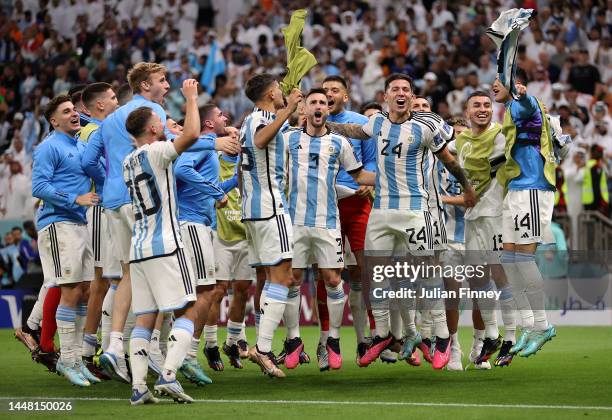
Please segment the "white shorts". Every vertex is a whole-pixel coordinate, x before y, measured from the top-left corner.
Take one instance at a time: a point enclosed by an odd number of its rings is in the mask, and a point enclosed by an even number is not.
[[[348,241],[348,237],[346,235],[344,238],[344,255],[345,265],[346,267],[351,266],[357,266],[357,261],[355,255],[352,251],[350,247],[350,241]]]
[[[217,264],[216,279],[220,281],[245,280],[255,280],[256,276],[255,269],[248,264],[248,242],[245,240],[234,242],[226,242],[220,239],[215,233],[213,236],[215,259]]]
[[[445,265],[456,267],[460,266],[464,264],[465,256],[465,244],[460,242],[453,241],[449,241],[447,245],[447,250],[443,251],[440,256],[440,261]]]
[[[511,190],[507,194],[503,202],[503,236],[504,242],[518,244],[551,243],[555,243],[554,238],[551,228],[552,217],[554,205],[554,191],[531,190],[515,191]]]
[[[133,226],[134,224],[134,216],[131,204],[126,204],[117,209],[106,209],[108,218],[107,218],[110,228],[111,236],[116,250],[116,254],[120,261],[126,264],[130,262],[130,250]]]
[[[195,273],[195,282],[196,286],[214,285],[216,283],[215,276],[215,257],[212,238],[212,231],[211,227],[199,223],[185,222],[180,222],[180,229],[181,237],[185,245],[185,252],[192,267]]]
[[[56,285],[62,285],[94,280],[94,262],[87,225],[68,222],[55,222],[39,231],[38,244],[44,278]]]
[[[196,300],[193,272],[183,249],[179,248],[174,254],[130,263],[130,270],[132,294],[132,312],[137,315],[160,311],[167,312],[184,308],[188,303]]]
[[[244,222],[248,242],[249,262],[250,266],[273,266],[278,264],[284,260],[293,258],[293,229],[291,220],[289,214],[279,214],[267,220],[247,221]]]
[[[98,205],[88,207],[86,213],[88,230],[91,241],[91,246],[94,259],[94,267],[99,268],[103,267],[103,262],[102,251],[107,238],[107,237],[101,233],[104,232],[103,226],[104,210],[102,206]]]
[[[432,219],[432,229],[434,237],[434,250],[446,250],[448,241],[446,229],[445,216],[443,210],[438,208],[430,210],[430,212]]]
[[[485,262],[489,264],[499,264],[501,252],[503,249],[503,220],[502,216],[482,216],[472,220],[465,220],[466,260],[469,264],[477,264]]]
[[[383,255],[389,255],[404,256],[409,252],[414,255],[434,255],[433,250],[440,249],[442,245],[446,246],[446,240],[442,236],[442,231],[439,226],[437,218],[434,218],[428,210],[420,210],[372,209],[366,232],[365,250]]]
[[[112,240],[112,235],[108,220],[108,214],[111,210],[104,209],[102,206],[93,206],[88,208],[87,213],[88,229],[91,240],[92,247],[92,251],[94,258],[94,266],[102,268],[103,273],[102,277],[108,279],[120,279],[122,275],[122,271],[119,259],[116,254],[116,250]]]
[[[292,268],[306,268],[312,264],[318,264],[318,268],[344,268],[344,262],[341,229],[329,229],[316,227],[294,226],[294,257],[292,263]]]

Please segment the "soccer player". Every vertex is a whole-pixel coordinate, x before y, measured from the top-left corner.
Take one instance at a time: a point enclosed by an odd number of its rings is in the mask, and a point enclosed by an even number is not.
[[[401,249],[413,251],[434,251],[434,244],[428,198],[429,193],[423,184],[430,181],[430,174],[421,170],[421,165],[429,164],[427,150],[434,152],[450,172],[459,180],[465,191],[466,205],[473,206],[475,202],[474,192],[457,162],[446,148],[446,144],[439,132],[440,117],[432,113],[412,113],[411,104],[413,97],[411,77],[403,74],[392,74],[385,82],[385,99],[389,108],[389,113],[379,113],[371,117],[366,125],[328,123],[331,128],[346,136],[364,140],[373,136],[377,139],[377,165],[376,194],[366,233],[366,250],[382,252],[392,255]],[[373,312],[376,323],[376,335],[371,346],[359,361],[360,365],[367,366],[377,358],[381,352],[393,343],[393,337],[389,332],[389,301],[384,298]],[[449,338],[443,309],[439,321],[435,323],[439,357],[434,359],[434,368],[442,368],[447,362]],[[402,302],[402,317],[405,322],[409,319],[411,302]]]
[[[97,331],[102,315],[102,305],[109,286],[108,278],[116,284],[121,275],[121,269],[118,259],[114,256],[113,245],[110,237],[105,213],[102,205],[103,197],[102,191],[104,179],[93,179],[95,186],[95,190],[99,197],[100,204],[88,208],[87,213],[88,225],[94,258],[95,279],[90,283],[87,318],[84,330],[83,357],[87,367],[98,376],[109,379],[103,372],[94,365],[93,359],[98,346]],[[118,106],[117,98],[110,84],[101,82],[88,85],[82,92],[81,100],[90,117],[88,124],[79,131],[78,138],[84,142],[88,142],[92,137],[101,136],[99,128],[103,120],[115,110]],[[101,335],[108,337],[110,324],[106,321]],[[84,166],[84,168],[91,168],[91,166]],[[90,175],[96,175],[95,171]]]
[[[355,258],[355,264],[347,264],[348,275],[350,280],[350,287],[348,299],[352,315],[357,338],[357,358],[362,357],[368,346],[364,331],[364,325],[367,319],[367,311],[361,288],[361,268],[364,264],[363,255],[366,228],[370,212],[373,188],[365,185],[358,185],[342,166],[337,176],[337,185],[354,193],[338,200],[342,237],[349,241],[351,251]],[[326,119],[331,122],[365,124],[368,119],[363,115],[344,109],[349,100],[348,84],[345,79],[340,76],[327,76],[321,84],[327,95],[329,115]],[[370,171],[376,171],[376,144],[372,141],[365,142],[348,140],[352,145],[358,160],[362,163],[365,170]],[[324,326],[326,321],[325,316],[328,312],[324,310],[319,312],[322,329],[317,356],[325,350],[327,332]],[[319,297],[319,290],[326,290],[318,284],[317,289],[317,300],[324,303],[325,295]],[[323,283],[320,278],[318,283]]]
[[[214,322],[214,337],[215,344],[209,343],[209,335],[205,334],[206,341],[205,353],[210,367],[216,370],[222,370],[223,366],[216,342],[216,326],[219,304],[226,290],[217,291],[215,273],[215,258],[213,244],[213,229],[216,217],[215,206],[222,207],[227,203],[226,192],[238,186],[235,180],[219,186],[219,163],[217,152],[213,150],[187,151],[177,159],[174,170],[177,181],[177,190],[179,206],[179,220],[181,232],[184,239],[188,255],[195,270],[197,299],[196,308],[198,315],[192,347],[181,371],[189,378],[199,383],[205,383],[210,381],[203,372],[197,360],[200,338],[203,329],[207,333],[211,310],[215,304],[217,309],[213,316]],[[227,136],[237,139],[238,133],[234,127],[226,127],[227,119],[215,104],[206,104],[200,111],[201,135],[196,144],[206,142],[213,144],[215,139]]]
[[[446,233],[447,231],[448,250],[444,252],[441,259],[446,265],[459,266],[464,264],[465,238],[465,223],[464,216],[465,210],[462,206],[463,202],[461,187],[455,178],[445,170],[440,161],[437,162],[441,197]],[[446,366],[447,370],[458,371],[463,371],[461,348],[458,335],[459,307],[459,299],[446,299],[446,316],[447,324],[451,338],[451,352],[449,362]],[[467,123],[460,118],[447,121],[457,135],[467,129]],[[444,277],[444,284],[445,290],[459,290],[459,283],[451,277]],[[449,142],[449,146],[455,144]]]
[[[555,327],[548,323],[545,308],[545,300],[542,275],[535,261],[535,252],[538,243],[554,242],[550,226],[554,204],[556,156],[554,152],[548,119],[540,101],[526,93],[526,73],[519,69],[516,75],[516,88],[517,98],[513,98],[508,89],[496,78],[492,88],[496,102],[505,104],[506,110],[501,130],[506,140],[503,186],[507,191],[503,203],[503,250],[501,260],[508,280],[513,286],[524,290],[533,314],[533,327],[525,329],[531,332],[525,335],[526,340],[520,340],[509,351],[524,357],[535,354],[548,341],[556,335]]]
[[[227,205],[216,210],[217,220],[217,226],[214,242],[215,259],[217,263],[216,280],[230,282],[232,289],[232,297],[228,311],[227,332],[226,340],[223,346],[223,351],[228,357],[232,366],[239,369],[243,367],[240,359],[245,358],[248,352],[248,346],[244,332],[244,319],[249,289],[252,282],[256,277],[255,269],[248,264],[248,246],[245,227],[241,220],[241,209],[242,201],[239,190],[235,188],[227,193],[228,200]],[[228,181],[234,178],[238,162],[238,156],[222,153],[219,158],[220,169],[219,174],[220,182]]]
[[[265,266],[266,278],[270,280],[269,286],[262,295],[260,306],[263,312],[260,319],[257,343],[249,352],[249,359],[260,366],[263,372],[270,376],[285,377],[284,372],[278,368],[272,360],[271,348],[274,332],[278,326],[287,305],[289,288],[292,284],[291,261],[293,254],[291,247],[293,241],[292,226],[288,211],[285,193],[285,157],[281,130],[302,99],[302,94],[298,89],[294,89],[287,98],[287,104],[285,108],[285,99],[275,78],[268,74],[258,74],[248,80],[245,89],[246,96],[255,104],[255,109],[243,122],[240,132],[240,141],[242,145],[241,163],[242,217],[245,224],[249,248],[249,263],[253,266]],[[290,302],[290,306],[297,306],[298,322],[299,324],[299,292]],[[299,347],[291,350],[299,355],[302,351]],[[292,355],[287,351],[287,358]]]
[[[474,91],[466,100],[466,113],[471,129],[463,131],[458,137],[456,144],[458,158],[470,181],[474,186],[480,201],[475,206],[465,212],[465,233],[467,261],[476,264],[487,263],[496,286],[502,292],[500,302],[505,329],[505,341],[501,344],[498,338],[499,334],[494,309],[494,303],[485,299],[476,299],[479,310],[473,314],[475,333],[471,351],[468,360],[478,369],[490,369],[489,357],[502,345],[502,349],[495,363],[503,365],[509,364],[512,358],[508,351],[515,340],[515,330],[516,326],[514,301],[500,262],[499,253],[503,245],[502,216],[503,189],[500,184],[498,175],[506,159],[504,155],[505,140],[499,124],[492,122],[492,100],[488,93],[481,91]],[[492,286],[487,277],[484,283],[479,282],[471,286],[488,289]],[[482,319],[482,325],[477,318],[479,314]]]
[[[134,95],[131,100],[107,117],[101,127],[101,142],[89,141],[86,162],[95,162],[104,151],[106,158],[106,179],[104,185],[104,198],[112,233],[122,265],[122,279],[114,295],[112,318],[112,328],[109,345],[100,359],[101,366],[126,383],[130,383],[124,358],[123,333],[130,307],[131,295],[129,262],[130,244],[134,222],[129,193],[124,183],[122,164],[125,157],[134,150],[133,142],[125,127],[127,117],[131,111],[142,106],[150,107],[166,126],[166,113],[162,107],[163,99],[169,88],[165,66],[155,63],[142,62],[135,65],[128,73],[128,80]],[[235,152],[239,147],[236,143],[215,144],[215,147],[227,147]],[[172,138],[172,134],[168,130],[167,137]],[[212,147],[208,143],[203,147]]]
[[[197,313],[195,306],[194,277],[192,268],[184,251],[177,216],[176,187],[172,165],[173,161],[197,141],[200,131],[200,122],[197,105],[197,80],[188,79],[183,82],[182,92],[186,100],[186,114],[183,134],[171,141],[165,141],[165,124],[154,110],[147,106],[141,106],[130,112],[125,123],[126,129],[135,140],[137,148],[126,157],[123,164],[124,179],[130,193],[134,223],[133,234],[130,249],[130,266],[132,297],[132,309],[137,319],[130,340],[130,363],[132,375],[132,395],[130,401],[133,405],[159,402],[150,392],[146,383],[148,367],[148,351],[151,334],[158,312],[174,312],[175,319],[168,340],[168,350],[161,375],[154,386],[156,391],[168,394],[178,402],[193,402],[192,398],[186,394],[176,378],[176,374],[192,344]]]
[[[32,182],[32,195],[43,200],[37,216],[39,250],[45,278],[50,279],[61,288],[61,296],[56,315],[56,319],[60,342],[61,356],[57,363],[57,371],[75,385],[86,386],[101,381],[89,371],[82,362],[81,353],[82,334],[87,310],[87,294],[88,282],[94,279],[93,258],[86,223],[86,206],[98,205],[98,195],[90,191],[90,178],[82,169],[81,156],[85,146],[74,137],[81,128],[78,113],[67,95],[59,95],[52,99],[46,107],[45,116],[54,131],[35,149]]]
[[[325,89],[313,89],[306,95],[304,109],[307,123],[303,129],[290,130],[284,134],[285,148],[289,155],[289,208],[294,230],[294,243],[293,274],[297,287],[301,282],[304,271],[310,263],[317,264],[327,292],[327,305],[329,312],[330,329],[326,344],[330,369],[339,369],[342,364],[339,342],[341,325],[344,309],[344,292],[340,276],[344,263],[339,214],[337,205],[336,180],[341,167],[358,182],[374,185],[375,177],[373,172],[362,171],[363,165],[358,160],[351,145],[347,139],[330,132],[325,126],[328,113],[329,95]],[[290,359],[288,355],[285,361],[286,368],[295,368],[299,362],[299,353]],[[297,337],[288,336],[289,341]]]

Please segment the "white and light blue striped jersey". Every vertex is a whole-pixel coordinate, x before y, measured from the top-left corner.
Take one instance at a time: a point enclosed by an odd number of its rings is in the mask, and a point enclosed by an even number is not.
[[[177,218],[177,209],[176,188],[172,164],[178,155],[172,142],[166,141],[157,141],[151,144],[144,145],[129,154],[123,162],[123,175],[131,197],[135,223],[133,228],[130,252],[130,262],[139,261],[172,254],[179,248],[183,247],[180,236]]]
[[[443,205],[445,228],[448,241],[464,243],[465,220],[464,218],[465,212],[464,207],[446,204]],[[463,193],[461,184],[445,167],[442,162],[438,160],[437,164],[438,180],[441,194],[448,196],[458,196]]]
[[[367,124],[362,127],[363,131],[371,137],[376,137],[377,145],[377,166],[374,208],[386,209],[428,210],[432,192],[436,190],[433,184],[432,167],[435,163],[429,151],[435,153],[440,151],[446,146],[446,142],[440,133],[440,117],[432,113],[422,113],[416,112],[411,114],[410,118],[401,124],[391,122],[387,113],[378,113],[371,116]]]
[[[321,137],[313,137],[307,134],[304,129],[288,130],[284,135],[285,145],[289,158],[289,212],[294,225],[332,229],[340,228],[336,189],[336,179],[341,167],[349,174],[361,170],[363,166],[358,159],[352,146],[348,139],[338,134],[329,132]]]
[[[254,144],[254,138],[257,131],[272,122],[276,116],[271,112],[256,108],[244,121],[240,129],[241,155],[242,187],[242,220],[267,220],[278,214],[285,214],[287,210],[287,204],[285,195],[286,171],[286,158],[284,144],[283,132],[290,126],[286,123],[273,140],[271,140],[265,148],[261,149]]]
[[[437,158],[433,152],[429,151],[429,157],[432,161],[430,172],[431,172],[431,177],[433,181],[430,185],[429,206],[431,212],[443,212],[443,204],[439,196],[441,189],[439,181],[438,172],[439,165],[443,165]],[[428,116],[435,119],[436,123],[435,124],[440,135],[447,143],[451,141],[454,135],[454,128],[450,126],[440,117],[430,112],[415,112],[414,115],[424,116]]]

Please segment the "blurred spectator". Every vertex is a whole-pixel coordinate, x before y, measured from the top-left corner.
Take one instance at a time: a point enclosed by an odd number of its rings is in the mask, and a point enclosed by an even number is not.
[[[601,82],[600,72],[594,65],[589,62],[589,54],[587,49],[581,49],[578,54],[577,62],[572,66],[568,77],[568,81],[578,92],[593,95],[595,92],[596,85]]]
[[[23,270],[19,262],[19,248],[15,242],[13,234],[9,230],[4,237],[4,246],[0,250],[0,259],[2,260],[2,264],[6,269],[7,277],[3,278],[2,285],[4,287],[10,286],[19,281],[23,273]]]
[[[10,220],[21,220],[33,217],[33,200],[31,194],[31,178],[23,174],[22,167],[20,163],[16,161],[7,162],[10,170],[8,177],[3,177],[0,181],[0,218]]]
[[[34,223],[32,220],[28,220],[23,223],[23,228],[30,239],[24,238],[22,239],[19,245],[19,257],[25,273],[27,273],[40,270],[40,259],[37,242],[38,238],[38,233]],[[13,227],[13,232],[16,230]]]
[[[42,0],[1,1],[0,30],[0,193],[5,197],[6,189],[22,182],[24,176],[29,179],[33,149],[47,135],[49,127],[41,112],[48,99],[77,85],[103,80],[112,84],[124,102],[131,92],[125,87],[127,70],[137,61],[158,61],[168,66],[171,89],[166,98],[166,107],[171,118],[182,119],[184,100],[178,89],[183,78],[194,77],[202,83],[198,104],[214,100],[232,116],[237,127],[252,105],[241,91],[245,81],[254,73],[264,71],[281,76],[285,70],[285,46],[281,31],[298,3],[285,0],[258,2],[238,0],[199,2],[191,0]],[[404,72],[413,76],[415,93],[429,98],[435,111],[446,117],[462,113],[463,100],[476,89],[489,89],[497,74],[494,45],[485,34],[486,28],[510,5],[504,2],[483,2],[476,0],[457,2],[415,0],[370,2],[321,0],[316,2],[300,2],[309,8],[301,43],[315,55],[320,63],[302,80],[302,89],[316,88],[327,75],[342,74],[351,84],[350,107],[355,111],[361,104],[373,101],[384,105],[383,80],[392,72]],[[521,36],[517,52],[518,64],[531,77],[528,90],[545,104],[550,114],[560,114],[564,129],[585,145],[597,144],[604,149],[604,159],[612,159],[611,121],[609,109],[612,105],[612,62],[609,0],[594,0],[587,2],[530,2],[539,12]],[[210,3],[219,14],[202,17],[198,4]],[[494,104],[494,120],[503,119],[503,106]],[[216,71],[205,73],[208,63],[215,64]]]

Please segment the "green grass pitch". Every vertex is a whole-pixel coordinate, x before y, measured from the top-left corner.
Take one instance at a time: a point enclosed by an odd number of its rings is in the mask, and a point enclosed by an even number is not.
[[[609,358],[612,347],[612,329],[600,327],[560,327],[556,338],[547,344],[540,353],[528,359],[516,358],[510,367],[481,371],[470,370],[466,372],[433,371],[428,363],[416,368],[403,362],[392,365],[383,364],[379,361],[367,368],[358,368],[354,361],[355,338],[352,328],[343,328],[341,343],[344,359],[343,368],[339,371],[320,373],[316,365],[315,348],[318,337],[318,328],[304,326],[302,334],[313,363],[289,371],[286,379],[273,379],[263,376],[258,367],[245,360],[245,370],[235,370],[226,362],[225,372],[213,372],[206,366],[201,351],[199,357],[215,384],[200,388],[182,380],[185,390],[198,401],[191,405],[177,405],[168,400],[153,406],[130,407],[129,402],[130,386],[114,382],[108,382],[84,389],[75,388],[63,378],[46,372],[43,366],[33,363],[22,344],[16,341],[10,330],[0,330],[0,342],[3,378],[0,382],[0,417],[108,418],[159,419],[200,418],[207,419],[298,418],[321,419],[325,418],[400,419],[416,417],[454,419],[543,418],[612,418],[612,363]],[[9,401],[22,401],[30,397],[72,400],[72,413],[12,413],[8,411]],[[460,332],[461,343],[465,353],[470,349],[471,331],[464,327]],[[276,335],[275,350],[280,349],[281,328]],[[219,328],[219,342],[225,338],[225,329]],[[249,328],[248,334],[252,343],[254,330]],[[150,389],[155,378],[149,377]]]

